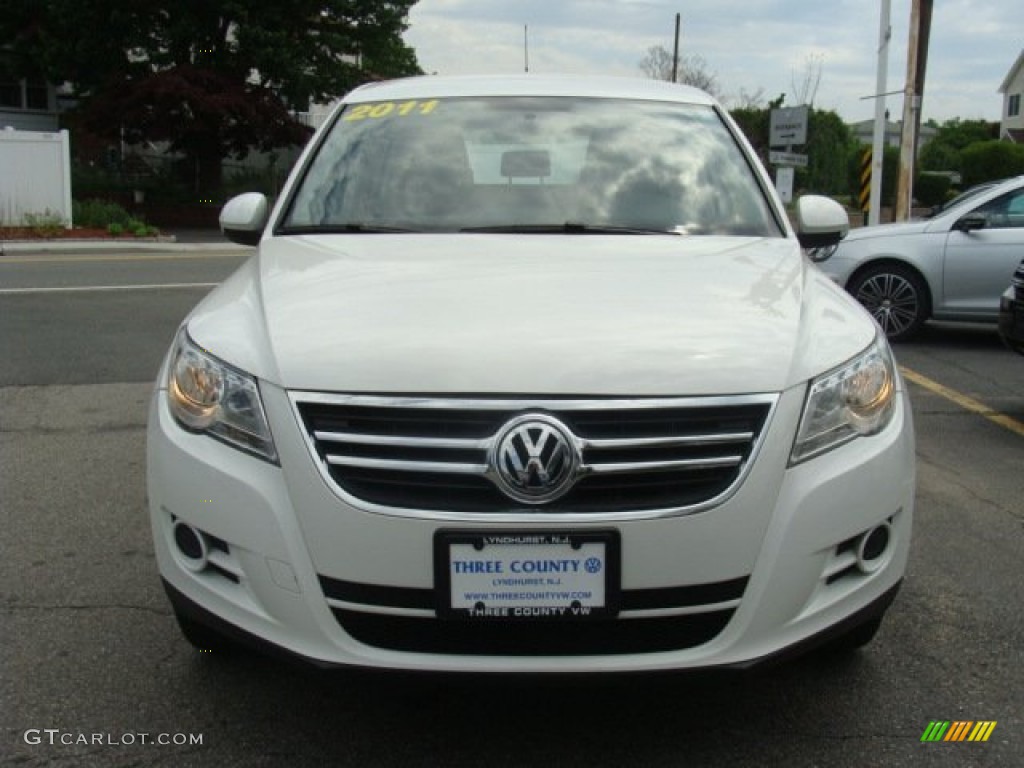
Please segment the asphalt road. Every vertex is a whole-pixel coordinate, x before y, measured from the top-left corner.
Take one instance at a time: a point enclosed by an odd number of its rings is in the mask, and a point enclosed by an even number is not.
[[[900,362],[924,383],[911,385],[918,433],[918,494],[912,555],[906,583],[874,644],[851,657],[814,656],[754,675],[646,676],[577,679],[491,678],[314,672],[255,656],[213,657],[196,653],[181,639],[159,586],[145,512],[144,451],[145,409],[158,361],[182,316],[207,287],[4,293],[7,288],[60,288],[131,284],[214,282],[230,272],[240,256],[199,259],[58,259],[31,264],[0,259],[0,702],[0,764],[23,766],[556,766],[1024,766],[1024,603],[1020,596],[1024,543],[1024,435],[1011,427],[1024,424],[1024,359],[1001,348],[992,329],[931,327],[920,341],[896,348]],[[998,724],[985,744],[920,743],[931,720],[995,720]],[[936,392],[941,384],[982,407],[981,413]],[[162,734],[185,744],[156,745]]]

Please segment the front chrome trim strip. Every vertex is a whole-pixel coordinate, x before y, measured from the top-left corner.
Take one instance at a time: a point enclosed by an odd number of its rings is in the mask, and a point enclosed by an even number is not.
[[[433,619],[437,618],[436,611],[429,609],[407,608],[391,606],[385,606],[351,602],[326,597],[326,601],[329,607],[345,610],[383,615]]]
[[[570,398],[562,399],[547,397],[479,397],[454,396],[450,398],[439,395],[353,395],[289,389],[288,393],[294,404],[300,402],[341,406],[455,410],[524,410],[590,411],[601,410],[663,410],[661,409],[775,404],[779,395],[770,393],[720,396],[672,397],[618,397]]]
[[[741,604],[741,598],[727,601],[702,605],[652,609],[621,610],[616,617],[620,620],[655,618],[666,618],[678,616],[704,614],[736,609]],[[351,602],[328,597],[324,599],[330,608],[381,615],[431,619],[437,619],[436,611],[429,609],[408,608]]]

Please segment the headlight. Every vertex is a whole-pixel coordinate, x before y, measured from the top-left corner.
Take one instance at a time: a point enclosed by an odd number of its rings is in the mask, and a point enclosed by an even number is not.
[[[790,463],[796,464],[818,455],[860,436],[876,434],[886,427],[893,417],[895,400],[895,372],[891,351],[883,337],[877,336],[871,346],[857,357],[834,370],[816,378],[811,382],[792,453]]]
[[[177,336],[170,364],[167,397],[170,409],[175,418],[187,429],[208,434],[238,448],[275,463],[278,458],[262,404],[256,379],[221,361],[194,344],[184,329]]]

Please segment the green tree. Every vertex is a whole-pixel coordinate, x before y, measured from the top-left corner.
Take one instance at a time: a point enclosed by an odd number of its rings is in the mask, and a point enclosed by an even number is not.
[[[837,195],[845,193],[847,189],[847,158],[851,150],[857,143],[849,128],[836,112],[822,110],[810,109],[808,119],[808,133],[807,144],[803,151],[808,157],[808,165],[806,169],[798,169],[796,183],[803,191],[822,194]]]
[[[972,143],[998,138],[999,123],[993,123],[983,120],[968,120],[964,121],[959,118],[954,118],[938,126],[935,136],[920,148],[919,157],[920,171],[963,171],[961,152]]]
[[[221,160],[227,156],[304,142],[309,133],[291,113],[306,110],[311,102],[331,101],[362,82],[420,72],[414,52],[401,41],[412,0],[220,0],[8,0],[0,17],[0,38],[7,43],[0,54],[0,72],[70,83],[79,104],[72,125],[119,142],[166,141],[195,163],[201,193],[219,187]]]
[[[804,192],[837,195],[847,194],[849,187],[847,160],[851,149],[856,143],[848,127],[835,112],[809,108],[807,144],[794,151],[808,155],[808,167],[797,170],[795,181],[797,187]],[[765,109],[743,108],[734,110],[730,113],[763,162],[768,163],[770,150],[769,143],[770,117],[771,111],[782,106],[784,95],[773,101]]]

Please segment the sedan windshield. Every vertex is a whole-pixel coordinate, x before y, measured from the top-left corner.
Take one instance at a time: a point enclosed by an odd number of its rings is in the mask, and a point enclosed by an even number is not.
[[[784,236],[749,162],[719,115],[709,106],[615,99],[493,97],[416,100],[349,105],[334,123],[302,177],[278,232],[428,232],[487,231],[643,234],[648,233]]]

